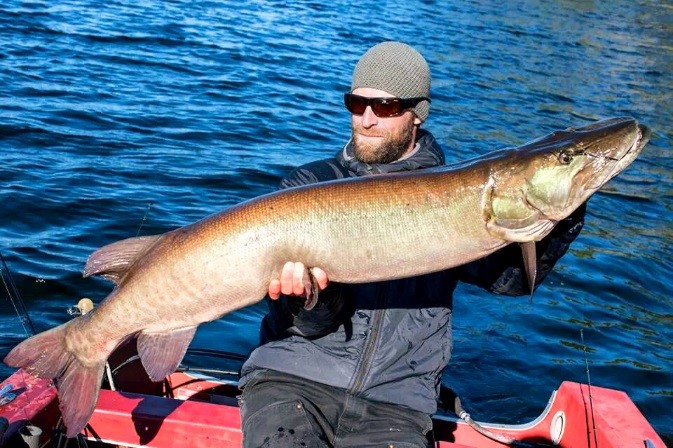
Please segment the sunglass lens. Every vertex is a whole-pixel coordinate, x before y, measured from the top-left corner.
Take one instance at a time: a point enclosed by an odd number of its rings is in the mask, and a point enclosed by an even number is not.
[[[358,115],[362,115],[365,111],[368,104],[367,98],[347,93],[344,97],[345,107],[353,114]]]
[[[372,110],[378,117],[382,118],[391,117],[400,114],[402,111],[402,106],[401,101],[397,98],[377,98],[372,101]]]

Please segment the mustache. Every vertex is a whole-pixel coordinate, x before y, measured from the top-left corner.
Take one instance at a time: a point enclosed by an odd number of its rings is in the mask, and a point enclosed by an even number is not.
[[[376,131],[370,130],[358,125],[355,125],[352,130],[353,136],[359,135],[369,137],[384,137],[382,138],[388,137],[391,133],[382,130]]]

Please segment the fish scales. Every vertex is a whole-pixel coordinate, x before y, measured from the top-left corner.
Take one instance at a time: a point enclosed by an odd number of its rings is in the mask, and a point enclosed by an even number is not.
[[[336,181],[293,188],[252,199],[189,225],[161,235],[126,239],[106,246],[93,253],[85,265],[84,275],[103,275],[117,285],[107,298],[87,314],[21,342],[3,360],[10,366],[25,368],[28,373],[56,380],[61,411],[69,438],[82,431],[95,407],[106,358],[118,345],[135,336],[140,358],[151,379],[160,380],[179,365],[198,325],[263,299],[271,279],[278,276],[285,261],[300,261],[310,267],[319,267],[327,272],[331,281],[352,283],[378,281],[417,275],[454,267],[489,254],[512,242],[521,243],[527,260],[535,259],[535,243],[548,234],[559,220],[569,215],[601,186],[635,160],[649,138],[649,131],[629,117],[601,121],[588,126],[556,132],[517,148],[493,152],[475,160],[449,167]],[[534,272],[528,272],[531,288],[535,283]]]

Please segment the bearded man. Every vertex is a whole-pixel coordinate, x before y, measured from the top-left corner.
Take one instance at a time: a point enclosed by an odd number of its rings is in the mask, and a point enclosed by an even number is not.
[[[465,266],[417,277],[366,284],[339,284],[329,281],[329,272],[288,260],[279,278],[271,280],[269,286],[269,312],[262,321],[260,343],[243,366],[239,385],[243,391],[240,400],[244,447],[432,447],[432,414],[436,411],[442,372],[448,363],[452,346],[451,325],[453,293],[458,281],[471,283],[497,294],[523,295],[529,292],[519,249],[514,245]],[[444,153],[431,133],[419,127],[428,118],[430,102],[430,72],[427,62],[418,51],[401,42],[383,42],[369,49],[355,65],[350,91],[344,95],[345,106],[351,114],[352,138],[334,157],[309,163],[293,170],[281,183],[281,188],[352,177],[436,167],[444,164]],[[537,244],[538,264],[537,284],[542,281],[582,228],[585,207],[581,207],[573,215],[558,224],[551,234]],[[317,304],[310,311],[303,308],[309,270],[321,291]],[[396,241],[381,241],[382,246]]]

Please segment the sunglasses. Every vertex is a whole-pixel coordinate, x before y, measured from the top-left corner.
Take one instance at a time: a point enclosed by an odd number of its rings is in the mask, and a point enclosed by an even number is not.
[[[425,97],[407,98],[404,99],[395,97],[385,98],[383,97],[373,98],[361,96],[350,93],[344,95],[344,103],[349,112],[355,115],[363,115],[368,105],[370,106],[374,114],[380,118],[384,118],[396,116],[401,114],[405,111],[414,107],[423,100],[430,102],[430,99]]]

